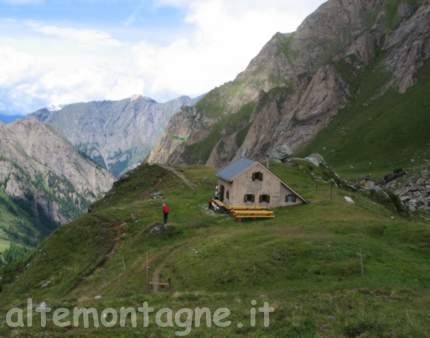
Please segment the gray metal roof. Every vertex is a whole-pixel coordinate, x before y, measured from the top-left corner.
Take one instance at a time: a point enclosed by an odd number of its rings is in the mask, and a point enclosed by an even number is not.
[[[256,163],[257,162],[244,158],[242,158],[231,163],[227,166],[222,169],[217,173],[217,177],[227,182],[231,182],[234,178],[235,177],[243,172]]]

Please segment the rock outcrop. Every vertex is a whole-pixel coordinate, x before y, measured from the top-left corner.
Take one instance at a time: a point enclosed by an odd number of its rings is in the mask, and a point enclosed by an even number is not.
[[[394,180],[386,184],[385,187],[396,194],[404,205],[412,212],[419,211],[430,211],[430,167],[425,167],[412,174],[409,174],[400,179]]]
[[[221,166],[236,157],[245,155],[256,159],[283,156],[296,152],[313,140],[317,134],[327,126],[344,106],[353,99],[351,76],[370,68],[380,68],[389,74],[388,81],[371,95],[380,96],[391,87],[402,93],[415,84],[418,71],[430,55],[430,5],[428,1],[403,1],[390,2],[379,0],[330,0],[306,19],[296,32],[287,34],[277,33],[261,52],[235,80],[220,87],[207,94],[196,106],[194,111],[182,110],[170,121],[166,133],[149,157],[150,163],[205,163]],[[253,104],[253,110],[241,116],[244,106]],[[180,137],[172,141],[172,134]]]
[[[348,94],[347,85],[336,72],[333,66],[325,66],[320,68],[312,77],[303,79],[297,84],[297,88],[291,95],[287,95],[283,98],[278,96],[275,100],[269,98],[257,113],[237,156],[244,155],[248,157],[260,159],[278,149],[287,148],[293,153],[309,141],[320,131],[327,126],[338,110],[346,104]]]
[[[405,93],[416,81],[416,76],[420,68],[430,56],[430,5],[428,1],[424,1],[422,5],[415,11],[413,6],[402,1],[397,10],[397,15],[398,19],[401,23],[395,31],[388,35],[384,44],[383,49],[388,55],[384,63],[394,76],[392,82],[401,93]]]

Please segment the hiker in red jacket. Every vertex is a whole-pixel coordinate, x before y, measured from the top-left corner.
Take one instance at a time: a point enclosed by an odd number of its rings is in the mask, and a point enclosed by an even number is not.
[[[164,218],[164,225],[166,225],[168,220],[168,216],[170,211],[170,209],[169,205],[165,202],[164,201],[162,208],[162,210]]]

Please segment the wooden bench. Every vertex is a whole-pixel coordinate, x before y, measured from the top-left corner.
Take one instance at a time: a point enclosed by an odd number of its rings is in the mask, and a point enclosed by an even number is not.
[[[269,213],[273,213],[273,211],[265,209],[239,209],[233,208],[232,207],[231,212],[235,212],[252,213],[262,213],[260,214]]]
[[[231,209],[231,212],[244,213],[253,213],[260,214],[273,213],[273,211],[265,209],[260,210],[254,209],[238,209],[235,208]]]
[[[241,210],[236,209],[232,209],[231,211],[231,215],[237,220],[248,219],[267,219],[274,218],[274,214],[273,211],[265,210],[259,209],[261,210],[251,210],[239,209]]]
[[[241,221],[243,219],[267,219],[274,218],[274,212],[261,207],[248,207],[244,206],[230,207],[226,206],[222,201],[215,199],[214,198],[211,202],[221,209],[227,211],[233,217],[237,220]]]
[[[267,211],[267,209],[262,207],[253,207],[240,206],[236,207],[232,207],[229,209],[239,211],[243,210],[246,211],[251,211],[249,210],[254,211],[252,210],[261,211]]]
[[[267,219],[272,219],[275,217],[273,216],[260,216],[242,215],[236,215],[235,214],[234,219],[238,221],[244,220],[248,220]]]
[[[256,216],[265,217],[269,217],[273,216],[273,213],[261,213],[243,212],[232,212],[234,213],[230,213],[234,216],[240,215],[243,216]]]

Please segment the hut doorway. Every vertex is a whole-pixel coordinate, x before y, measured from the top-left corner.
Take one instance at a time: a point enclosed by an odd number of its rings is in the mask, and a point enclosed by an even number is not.
[[[219,198],[221,202],[224,202],[225,190],[225,189],[224,185],[221,185],[220,188],[219,194]]]

